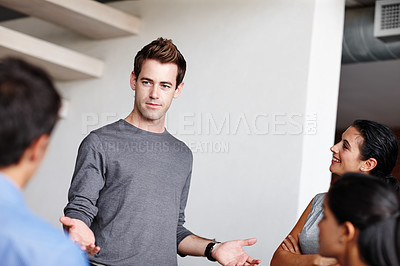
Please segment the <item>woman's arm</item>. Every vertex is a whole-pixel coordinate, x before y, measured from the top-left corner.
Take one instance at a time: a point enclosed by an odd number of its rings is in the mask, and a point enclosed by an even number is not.
[[[311,201],[288,236],[279,246],[275,252],[271,261],[271,266],[288,265],[294,265],[298,266],[305,265],[307,266],[312,265],[336,265],[337,263],[336,259],[321,257],[320,255],[316,254],[305,255],[301,254],[298,243],[299,243],[299,236],[305,224],[307,218],[311,211],[312,200]]]

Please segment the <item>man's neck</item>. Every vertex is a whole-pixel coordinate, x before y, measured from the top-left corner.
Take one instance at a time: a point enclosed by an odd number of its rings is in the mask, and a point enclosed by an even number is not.
[[[14,165],[3,168],[1,168],[0,171],[3,174],[16,185],[19,189],[23,189],[27,183],[28,179],[25,174],[23,174],[17,165]]]
[[[149,132],[156,133],[163,133],[165,130],[165,120],[164,118],[157,120],[151,120],[145,119],[141,116],[132,111],[124,120],[138,128]]]

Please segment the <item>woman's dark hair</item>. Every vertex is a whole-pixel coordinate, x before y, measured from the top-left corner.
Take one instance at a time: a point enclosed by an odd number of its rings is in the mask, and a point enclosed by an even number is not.
[[[370,174],[381,178],[385,178],[385,182],[389,183],[394,186],[398,186],[396,179],[394,179],[391,173],[397,161],[398,153],[398,142],[396,137],[390,129],[386,126],[373,121],[365,120],[355,120],[352,125],[354,127],[358,130],[363,138],[363,141],[360,148],[361,154],[361,160],[366,160],[370,158],[375,158],[377,161],[377,166],[371,170]]]
[[[367,264],[383,266],[388,265],[400,265],[400,226],[399,211],[400,205],[398,195],[391,186],[385,183],[380,179],[373,176],[356,173],[347,173],[332,185],[327,195],[327,204],[340,225],[347,221],[352,223],[355,227],[359,229],[358,244],[361,256]]]
[[[12,58],[0,59],[0,167],[5,167],[18,162],[24,152],[34,140],[44,134],[50,134],[58,118],[58,112],[61,102],[60,97],[48,75],[42,69],[18,59]]]

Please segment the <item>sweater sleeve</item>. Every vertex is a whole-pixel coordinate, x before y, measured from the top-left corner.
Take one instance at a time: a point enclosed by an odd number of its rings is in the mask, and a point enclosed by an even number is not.
[[[182,193],[180,203],[180,207],[178,223],[177,230],[177,246],[179,246],[180,242],[185,238],[188,236],[193,234],[192,232],[187,229],[183,226],[185,222],[185,209],[187,202],[190,185],[192,170],[192,166],[191,164],[190,171],[186,180],[186,182],[182,190]]]
[[[91,224],[98,211],[96,204],[99,194],[105,183],[105,153],[101,142],[98,136],[92,132],[83,140],[79,148],[74,172],[68,194],[68,203],[64,210],[64,215],[73,218],[78,219],[86,223],[90,227]]]

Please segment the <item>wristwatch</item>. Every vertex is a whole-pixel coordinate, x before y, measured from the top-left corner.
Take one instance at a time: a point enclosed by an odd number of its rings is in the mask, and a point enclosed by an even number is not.
[[[215,262],[217,260],[213,257],[212,256],[212,251],[214,247],[217,243],[221,243],[222,242],[218,242],[214,240],[208,244],[205,250],[205,254],[204,252],[205,258],[206,256],[208,260]]]

